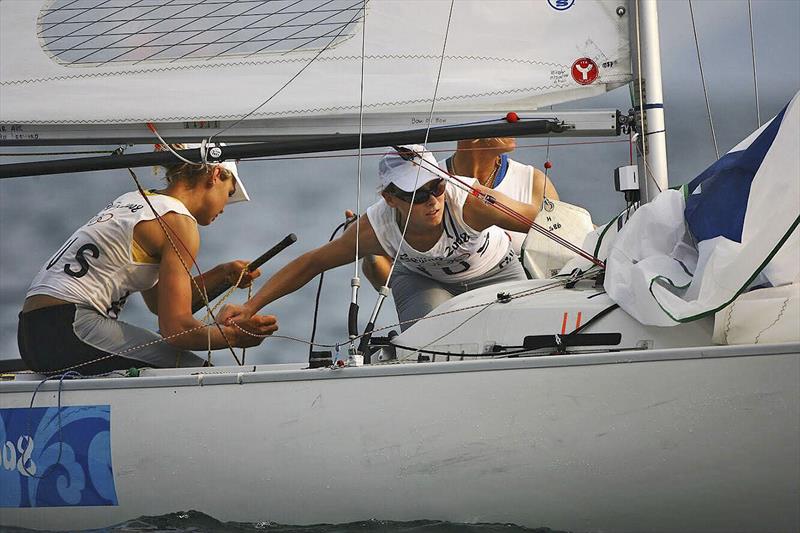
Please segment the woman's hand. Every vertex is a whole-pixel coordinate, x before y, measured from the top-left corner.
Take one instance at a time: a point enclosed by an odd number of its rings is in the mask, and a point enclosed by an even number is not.
[[[231,322],[226,327],[226,335],[229,334],[231,342],[234,346],[243,348],[257,346],[263,342],[264,338],[272,334],[278,330],[277,318],[272,315],[255,315],[246,320],[237,320],[235,323]]]
[[[246,271],[248,262],[241,260],[236,260],[220,265],[217,267],[222,269],[224,274],[224,279],[228,286],[232,286],[238,282],[238,288],[247,288],[252,284],[253,280],[261,275],[260,269],[257,269],[252,272]]]
[[[234,321],[239,322],[247,321],[256,314],[250,310],[244,305],[225,304],[215,318],[218,324],[229,325]]]

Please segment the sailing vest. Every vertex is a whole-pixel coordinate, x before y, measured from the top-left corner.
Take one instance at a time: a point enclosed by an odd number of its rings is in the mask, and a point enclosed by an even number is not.
[[[150,289],[158,282],[159,262],[145,253],[133,239],[133,231],[137,223],[154,219],[155,215],[137,190],[120,196],[72,234],[36,275],[25,297],[43,293],[69,302],[88,306],[111,318],[117,318],[130,294]],[[147,194],[158,215],[175,212],[194,218],[182,202],[174,197],[160,194]]]
[[[510,244],[509,239],[503,230],[493,225],[480,233],[468,226],[463,219],[463,207],[469,193],[449,182],[446,185],[445,193],[442,235],[432,248],[424,252],[416,250],[403,239],[401,230],[396,219],[396,212],[382,199],[368,208],[367,216],[383,249],[389,256],[394,257],[400,247],[398,261],[410,269],[443,283],[459,282],[477,278],[489,271],[505,258]],[[476,180],[461,178],[466,183],[473,184]]]
[[[501,157],[501,163],[493,181],[491,188],[513,199],[527,204],[531,203],[533,190],[534,170],[533,166],[523,164],[510,159],[504,153]],[[520,256],[522,244],[528,233],[506,231],[510,237],[514,251]],[[451,156],[446,162],[448,172],[453,173]]]

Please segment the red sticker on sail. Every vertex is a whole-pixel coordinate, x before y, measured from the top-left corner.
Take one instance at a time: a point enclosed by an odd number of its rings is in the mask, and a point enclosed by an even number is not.
[[[573,79],[578,83],[582,85],[587,85],[592,83],[597,79],[599,72],[597,64],[590,58],[585,57],[577,60],[572,64],[571,72]]]

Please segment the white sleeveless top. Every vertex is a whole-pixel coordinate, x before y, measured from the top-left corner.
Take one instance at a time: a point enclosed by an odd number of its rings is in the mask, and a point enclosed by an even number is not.
[[[149,257],[133,242],[133,231],[137,223],[154,219],[155,215],[137,190],[122,195],[107,206],[76,231],[71,236],[40,270],[34,279],[25,297],[41,294],[49,295],[69,302],[86,305],[111,318],[117,318],[130,294],[150,289],[157,283],[159,268],[157,260]],[[194,218],[182,202],[174,197],[160,194],[147,194],[158,215],[175,212]]]
[[[510,244],[508,236],[503,230],[493,225],[480,233],[468,226],[463,219],[463,207],[469,193],[448,182],[445,191],[445,196],[442,235],[431,249],[423,252],[416,250],[402,238],[402,228],[398,226],[395,209],[389,207],[383,199],[374,204],[367,209],[367,216],[383,249],[389,256],[394,257],[401,247],[398,261],[410,269],[433,279],[446,283],[458,282],[478,278],[496,266],[506,256]],[[469,178],[460,178],[466,183],[473,184],[476,180]]]
[[[496,174],[491,188],[500,192],[515,200],[529,204],[532,198],[534,174],[534,167],[517,162],[502,154],[501,159],[501,164]],[[506,231],[511,239],[513,249],[518,256],[521,252],[522,245],[528,233]],[[446,163],[448,171],[452,173],[452,158],[447,158]]]

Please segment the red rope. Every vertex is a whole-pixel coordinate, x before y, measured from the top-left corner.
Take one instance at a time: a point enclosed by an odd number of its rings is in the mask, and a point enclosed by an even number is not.
[[[605,268],[604,262],[558,235],[538,224],[532,220],[499,201],[492,196],[483,192],[469,184],[464,182],[457,176],[436,166],[433,170],[426,168],[421,164],[413,160],[412,163],[434,174],[440,173],[445,174],[449,177],[449,181],[453,181],[470,192],[474,196],[480,199],[518,221],[525,224],[530,228],[547,237],[587,260],[600,267]],[[431,164],[424,160],[420,158],[423,163]]]

